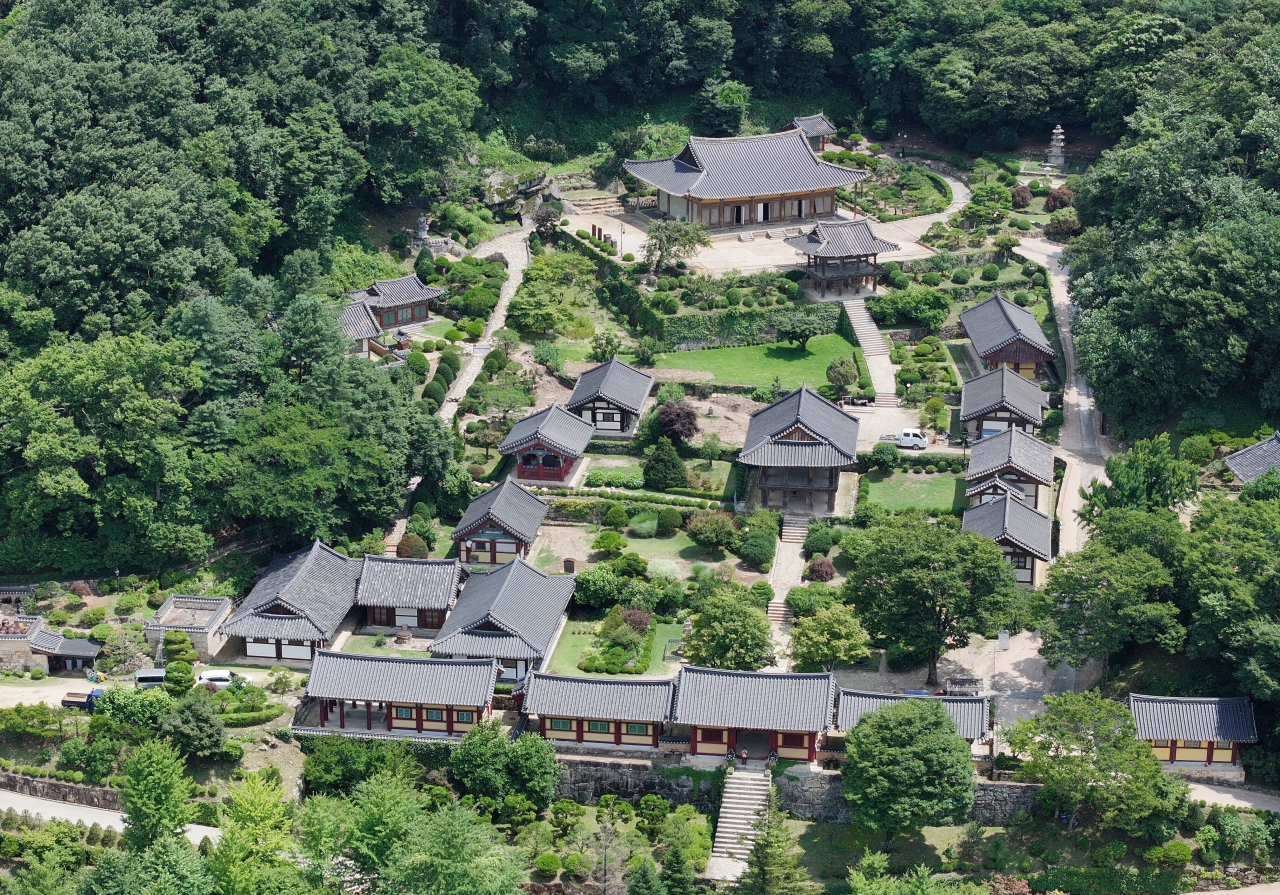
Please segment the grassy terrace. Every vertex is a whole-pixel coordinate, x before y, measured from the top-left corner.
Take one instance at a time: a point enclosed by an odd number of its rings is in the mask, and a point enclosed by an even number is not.
[[[868,500],[882,505],[892,510],[897,510],[915,507],[940,510],[946,512],[959,512],[966,508],[968,502],[965,496],[965,480],[963,476],[949,473],[919,474],[899,471],[887,474],[879,469],[868,473]]]
[[[550,672],[565,675],[585,675],[578,665],[584,651],[597,640],[593,634],[572,633],[576,630],[583,630],[593,622],[570,620],[558,641],[548,669]],[[649,668],[645,676],[625,675],[592,674],[591,677],[623,679],[641,677],[671,677],[678,664],[678,660],[663,661],[664,648],[668,639],[680,639],[682,632],[682,624],[659,624],[655,633]]]
[[[702,370],[713,373],[716,383],[767,387],[777,375],[785,388],[795,388],[806,382],[813,388],[826,387],[826,368],[833,360],[856,354],[862,364],[860,349],[853,346],[841,335],[829,334],[811,338],[805,350],[793,345],[780,343],[665,353],[655,365],[662,369]]]

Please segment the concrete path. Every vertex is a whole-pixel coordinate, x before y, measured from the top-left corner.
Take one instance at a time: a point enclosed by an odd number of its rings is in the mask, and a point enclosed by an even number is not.
[[[448,392],[444,403],[436,413],[440,418],[448,420],[457,414],[457,403],[476,380],[485,356],[493,347],[488,341],[492,333],[504,326],[507,306],[522,280],[523,272],[529,261],[528,239],[531,228],[521,228],[476,246],[470,255],[483,257],[499,251],[506,257],[508,278],[501,288],[499,300],[486,325],[483,337],[476,343]]]
[[[123,814],[114,811],[25,795],[6,790],[0,790],[0,810],[6,810],[11,807],[19,812],[28,811],[47,820],[83,821],[86,825],[99,824],[104,828],[110,827],[121,833],[124,829]],[[196,846],[206,836],[216,845],[222,832],[215,827],[192,824],[186,828],[186,837]]]
[[[1280,794],[1263,793],[1226,786],[1190,783],[1190,798],[1224,806],[1249,807],[1264,810],[1280,812]]]
[[[774,603],[782,604],[768,613],[775,643],[777,660],[774,665],[762,671],[780,673],[790,670],[790,661],[786,654],[789,649],[791,623],[789,611],[781,612],[785,607],[785,597],[791,588],[802,584],[805,562],[802,552],[802,544],[778,540],[776,544],[776,554],[767,579],[775,593]]]
[[[1054,312],[1063,348],[1062,369],[1065,386],[1063,406],[1064,420],[1055,454],[1066,461],[1067,469],[1062,483],[1058,511],[1061,522],[1060,553],[1082,550],[1088,532],[1079,520],[1078,511],[1083,503],[1078,492],[1095,478],[1106,481],[1105,458],[1115,451],[1099,430],[1099,417],[1091,391],[1084,377],[1077,372],[1072,327],[1072,308],[1067,287],[1067,271],[1061,260],[1061,247],[1041,239],[1025,240],[1018,251],[1048,269]]]
[[[958,211],[968,203],[971,193],[968,187],[960,181],[952,177],[938,174],[952,189],[952,201],[944,211],[930,215],[923,215],[889,223],[880,223],[874,219],[870,221],[873,232],[881,238],[902,245],[917,242],[934,222],[947,222],[950,215]]]

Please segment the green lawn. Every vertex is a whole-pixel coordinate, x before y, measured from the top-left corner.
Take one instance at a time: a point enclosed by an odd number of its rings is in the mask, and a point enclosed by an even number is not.
[[[944,343],[947,351],[963,380],[975,378],[982,373],[969,356],[965,348],[966,341]]]
[[[570,620],[555,647],[549,668],[550,673],[581,676],[586,673],[577,667],[583,653],[596,640],[593,634],[571,633],[575,630],[585,630],[592,622]],[[648,672],[640,677],[668,677],[671,670],[679,662],[675,658],[663,663],[663,653],[667,639],[677,639],[681,636],[683,626],[679,624],[662,624],[657,626],[653,644]],[[620,675],[592,674],[591,677],[618,679],[635,678],[635,675]]]
[[[921,474],[898,471],[886,475],[882,470],[876,470],[866,474],[869,483],[868,500],[882,505],[894,511],[911,507],[957,512],[966,508],[968,502],[965,496],[965,480],[963,476],[949,473]]]
[[[758,386],[770,385],[775,376],[779,377],[784,388],[792,389],[806,381],[812,388],[827,387],[826,370],[831,361],[860,352],[841,335],[830,334],[811,338],[805,351],[796,346],[783,343],[665,353],[655,365],[662,369],[704,370],[713,373],[716,383]]]
[[[719,549],[708,551],[698,545],[683,531],[677,531],[673,535],[651,538],[639,538],[628,536],[629,544],[627,551],[637,553],[649,560],[660,559],[681,560],[689,562],[703,562],[711,564],[722,562],[727,558],[727,554]]]
[[[342,652],[358,654],[384,656],[404,656],[416,658],[430,658],[430,653],[419,650],[398,650],[374,646],[375,636],[369,635],[352,635],[343,647]]]

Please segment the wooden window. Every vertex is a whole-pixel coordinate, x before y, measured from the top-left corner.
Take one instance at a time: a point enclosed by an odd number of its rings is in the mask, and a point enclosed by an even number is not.
[[[1153,742],[1154,747],[1159,748],[1167,748],[1169,744],[1169,741],[1164,739],[1158,739]]]
[[[609,731],[609,723],[604,721],[597,721],[593,720],[588,722],[588,730],[591,732],[604,733]]]
[[[426,716],[428,721],[444,721],[444,715],[443,710],[437,709],[427,709]]]
[[[370,614],[371,624],[381,626],[390,626],[394,624],[394,619],[393,617],[394,611],[392,607],[370,607]]]
[[[474,713],[470,711],[457,711],[456,716],[456,721],[463,723],[471,723],[474,717]]]
[[[1190,748],[1194,749],[1203,748],[1203,744],[1202,741],[1194,740],[1196,741],[1188,740],[1184,740],[1181,745],[1186,748]]]
[[[561,718],[552,718],[550,724],[551,730],[567,731],[572,729],[571,721],[569,719]]]
[[[395,311],[389,311],[382,313],[381,318],[382,324],[385,326],[390,326],[395,324]]]
[[[430,629],[436,629],[441,627],[443,622],[443,612],[440,610],[427,609],[418,611],[419,618],[418,623],[419,627]]]
[[[414,318],[417,319],[428,317],[426,304],[420,304],[414,306],[413,310]]]
[[[626,733],[629,735],[647,735],[649,731],[648,725],[643,723],[638,723],[628,722],[626,726]]]
[[[1214,746],[1215,750],[1229,750],[1232,748],[1232,744],[1229,742],[1219,741],[1215,741]]]
[[[1018,569],[1025,569],[1029,568],[1030,562],[1030,556],[1018,554],[1020,555],[1009,555],[1009,561],[1013,568]]]
[[[703,742],[712,743],[720,743],[724,741],[724,731],[719,729],[713,730],[703,730],[701,734]]]
[[[406,707],[395,707],[395,718],[403,720],[411,720],[413,717],[413,712],[412,708]]]
[[[781,736],[781,746],[788,748],[803,748],[805,745],[805,734],[786,733]]]

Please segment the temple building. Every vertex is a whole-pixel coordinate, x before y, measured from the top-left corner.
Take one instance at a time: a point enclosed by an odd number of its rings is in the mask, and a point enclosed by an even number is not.
[[[476,724],[490,717],[498,667],[495,660],[461,660],[376,656],[318,650],[308,678],[303,705],[299,707],[292,726],[296,733],[337,733],[378,737],[401,736],[417,739],[459,739]]]
[[[1039,386],[1006,367],[1001,367],[963,383],[961,399],[961,419],[970,438],[984,438],[1011,428],[1018,428],[1030,433],[1043,425],[1044,412],[1048,405],[1045,394]]]
[[[783,127],[783,132],[797,130],[804,134],[812,150],[818,152],[825,150],[827,145],[825,138],[836,135],[837,129],[821,110],[815,114],[807,116],[795,116],[791,122]]]
[[[1244,782],[1244,772],[1240,762],[1239,745],[1257,742],[1257,734],[1251,701],[1245,697],[1166,697],[1131,694],[1126,701],[1136,723],[1138,739],[1149,741],[1157,758],[1170,772],[1227,782]]]
[[[1041,378],[1044,367],[1054,360],[1056,353],[1045,335],[1038,321],[1032,313],[1010,301],[997,292],[991,298],[961,312],[959,319],[988,371],[1006,366],[1027,379]]]
[[[183,595],[173,595],[167,598],[152,618],[144,623],[144,636],[150,649],[153,653],[163,645],[165,635],[171,631],[181,631],[187,634],[200,662],[209,663],[225,644],[226,636],[221,630],[221,625],[232,611],[233,601],[227,598],[212,598]]]
[[[516,477],[521,480],[562,482],[568,479],[595,432],[593,425],[557,404],[553,404],[547,408],[534,413],[516,423],[498,449],[502,455],[517,455]]]
[[[598,436],[611,437],[630,437],[654,385],[654,377],[615,358],[581,374],[564,408],[592,424]]]
[[[956,725],[958,735],[972,746],[976,744],[986,746],[986,757],[993,755],[994,743],[990,720],[991,714],[989,698],[980,696],[938,696],[918,694],[887,693],[841,689],[840,693],[835,730],[846,732],[856,727],[861,718],[882,708],[900,701],[912,699],[926,699],[940,701],[948,715]]]
[[[1010,428],[980,440],[973,445],[966,474],[966,495],[974,505],[984,503],[1010,493],[1035,508],[1048,511],[1049,498],[1053,482],[1053,447],[1019,428]]]
[[[818,738],[831,727],[835,695],[834,675],[828,673],[812,674],[743,672],[685,666],[678,675],[671,721],[689,727],[690,754],[722,757],[731,751],[739,757],[745,751],[749,760],[765,759],[774,754],[781,760],[814,761]]]
[[[458,596],[462,569],[458,559],[410,559],[365,555],[355,594],[355,605],[365,608],[367,628],[414,629],[421,634],[430,634],[439,630]]]
[[[834,512],[841,470],[856,462],[859,421],[805,385],[778,401],[753,413],[738,462],[758,469],[757,482],[759,502],[763,506],[796,513],[827,514]]]
[[[1002,547],[1005,558],[1013,567],[1018,583],[1033,588],[1043,585],[1047,564],[1052,555],[1052,520],[1050,516],[1037,510],[1026,501],[1010,494],[1004,494],[986,502],[972,506],[963,513],[962,530],[975,532],[994,541]]]
[[[455,606],[431,647],[433,655],[456,658],[493,658],[499,660],[502,680],[513,682],[523,679],[529,671],[536,670],[550,653],[565,618],[565,611],[574,589],[573,576],[549,575],[531,566],[521,557],[490,571],[472,571]]]
[[[459,543],[459,556],[465,564],[498,565],[512,561],[517,557],[526,557],[548,511],[548,505],[512,479],[507,478],[472,501],[450,537]]]
[[[778,133],[724,138],[691,137],[682,152],[669,158],[624,161],[627,172],[658,191],[657,211],[672,218],[700,222],[714,228],[770,223],[782,225],[834,214],[837,206],[835,189],[851,186],[869,177],[868,173],[829,163],[816,158],[804,131],[797,128]]]
[[[1240,450],[1233,452],[1225,458],[1225,465],[1241,481],[1247,483],[1272,470],[1280,470],[1280,431],[1274,431],[1272,436]]]
[[[805,255],[804,272],[821,290],[824,297],[829,286],[834,286],[840,296],[846,286],[857,290],[866,285],[876,291],[876,278],[884,272],[877,264],[878,254],[899,251],[899,245],[877,238],[864,218],[856,221],[818,222],[808,233],[784,239],[785,243]]]
[[[527,676],[517,688],[514,695],[522,715],[537,717],[537,730],[540,736],[560,744],[575,744],[637,748],[657,748],[662,726],[670,714],[675,685],[671,680],[620,679],[575,677],[535,672]]]
[[[342,323],[344,334],[351,344],[347,353],[354,357],[373,360],[379,358],[391,351],[380,342],[383,330],[377,318],[366,303],[361,301],[348,303],[342,313]]]
[[[413,323],[425,323],[429,317],[429,303],[445,295],[445,290],[424,284],[414,273],[392,280],[377,281],[366,289],[347,294],[352,303],[363,303],[368,308],[377,324],[386,329]],[[348,317],[344,311],[344,328]]]

